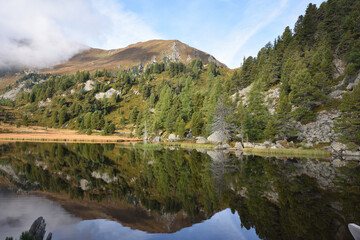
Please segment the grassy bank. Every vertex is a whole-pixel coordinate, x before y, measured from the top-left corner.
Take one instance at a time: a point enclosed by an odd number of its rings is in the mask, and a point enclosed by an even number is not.
[[[317,157],[326,158],[331,156],[330,151],[323,150],[319,149],[310,149],[290,148],[282,148],[278,149],[264,148],[265,149],[259,148],[246,148],[242,151],[248,154],[252,154],[265,157],[263,156],[292,157]]]
[[[212,144],[200,144],[185,142],[167,142],[163,143],[147,143],[149,144],[137,143],[133,144],[133,147],[137,148],[146,149],[162,149],[168,147],[173,147],[183,149],[196,149],[213,150],[216,145]]]
[[[207,144],[201,144],[185,142],[167,142],[162,144],[165,146],[170,147],[175,147],[183,149],[200,149],[209,150],[213,150],[216,145],[214,144],[205,143]]]

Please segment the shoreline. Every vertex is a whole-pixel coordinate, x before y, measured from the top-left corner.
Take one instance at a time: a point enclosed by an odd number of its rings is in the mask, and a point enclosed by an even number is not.
[[[22,142],[57,143],[81,143],[96,144],[107,143],[128,145],[132,144],[136,148],[152,149],[161,148],[168,148],[193,149],[214,151],[217,144],[211,144],[209,143],[203,144],[184,141],[153,143],[143,144],[142,139],[124,136],[130,133],[129,131],[117,132],[116,134],[107,136],[100,135],[100,132],[96,132],[91,135],[80,133],[76,130],[51,128],[36,126],[32,126],[16,128],[15,126],[7,124],[0,124],[0,142]],[[232,147],[223,150],[235,152],[237,150],[249,155],[283,157],[303,157],[324,158],[328,158],[332,156],[330,150],[316,149],[286,148],[273,149],[271,148],[251,148],[237,149]]]

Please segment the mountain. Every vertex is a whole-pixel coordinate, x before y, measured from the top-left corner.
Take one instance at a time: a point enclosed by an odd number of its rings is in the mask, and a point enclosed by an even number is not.
[[[220,67],[226,67],[226,65],[218,61],[211,55],[197,49],[191,47],[177,40],[151,40],[149,41],[136,43],[123,48],[111,50],[106,50],[91,48],[76,55],[66,62],[55,66],[51,69],[43,70],[43,72],[47,72],[59,74],[65,74],[74,73],[79,70],[82,71],[93,71],[105,68],[106,69],[122,69],[134,66],[144,67],[149,64],[156,62],[181,62],[186,64],[190,63],[193,59],[200,59],[205,64],[213,62]]]

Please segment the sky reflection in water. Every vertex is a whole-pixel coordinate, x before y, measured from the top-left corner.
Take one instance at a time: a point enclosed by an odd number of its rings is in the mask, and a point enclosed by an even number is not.
[[[124,227],[119,223],[102,219],[94,220],[82,221],[76,224],[62,228],[54,232],[54,240],[72,239],[87,240],[96,239],[145,239],[238,239],[242,240],[259,239],[256,234],[254,229],[246,230],[245,228],[241,228],[241,224],[237,213],[232,214],[229,208],[216,214],[210,219],[179,231],[171,234],[149,234],[145,232],[137,230],[133,230],[128,227]]]

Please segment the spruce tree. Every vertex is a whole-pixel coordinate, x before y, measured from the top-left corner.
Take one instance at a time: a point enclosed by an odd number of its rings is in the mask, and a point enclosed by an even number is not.
[[[344,141],[350,141],[360,145],[360,83],[350,92],[348,92],[343,95],[343,99],[341,105],[340,104],[341,117],[336,126],[339,133],[341,133],[341,139]]]

